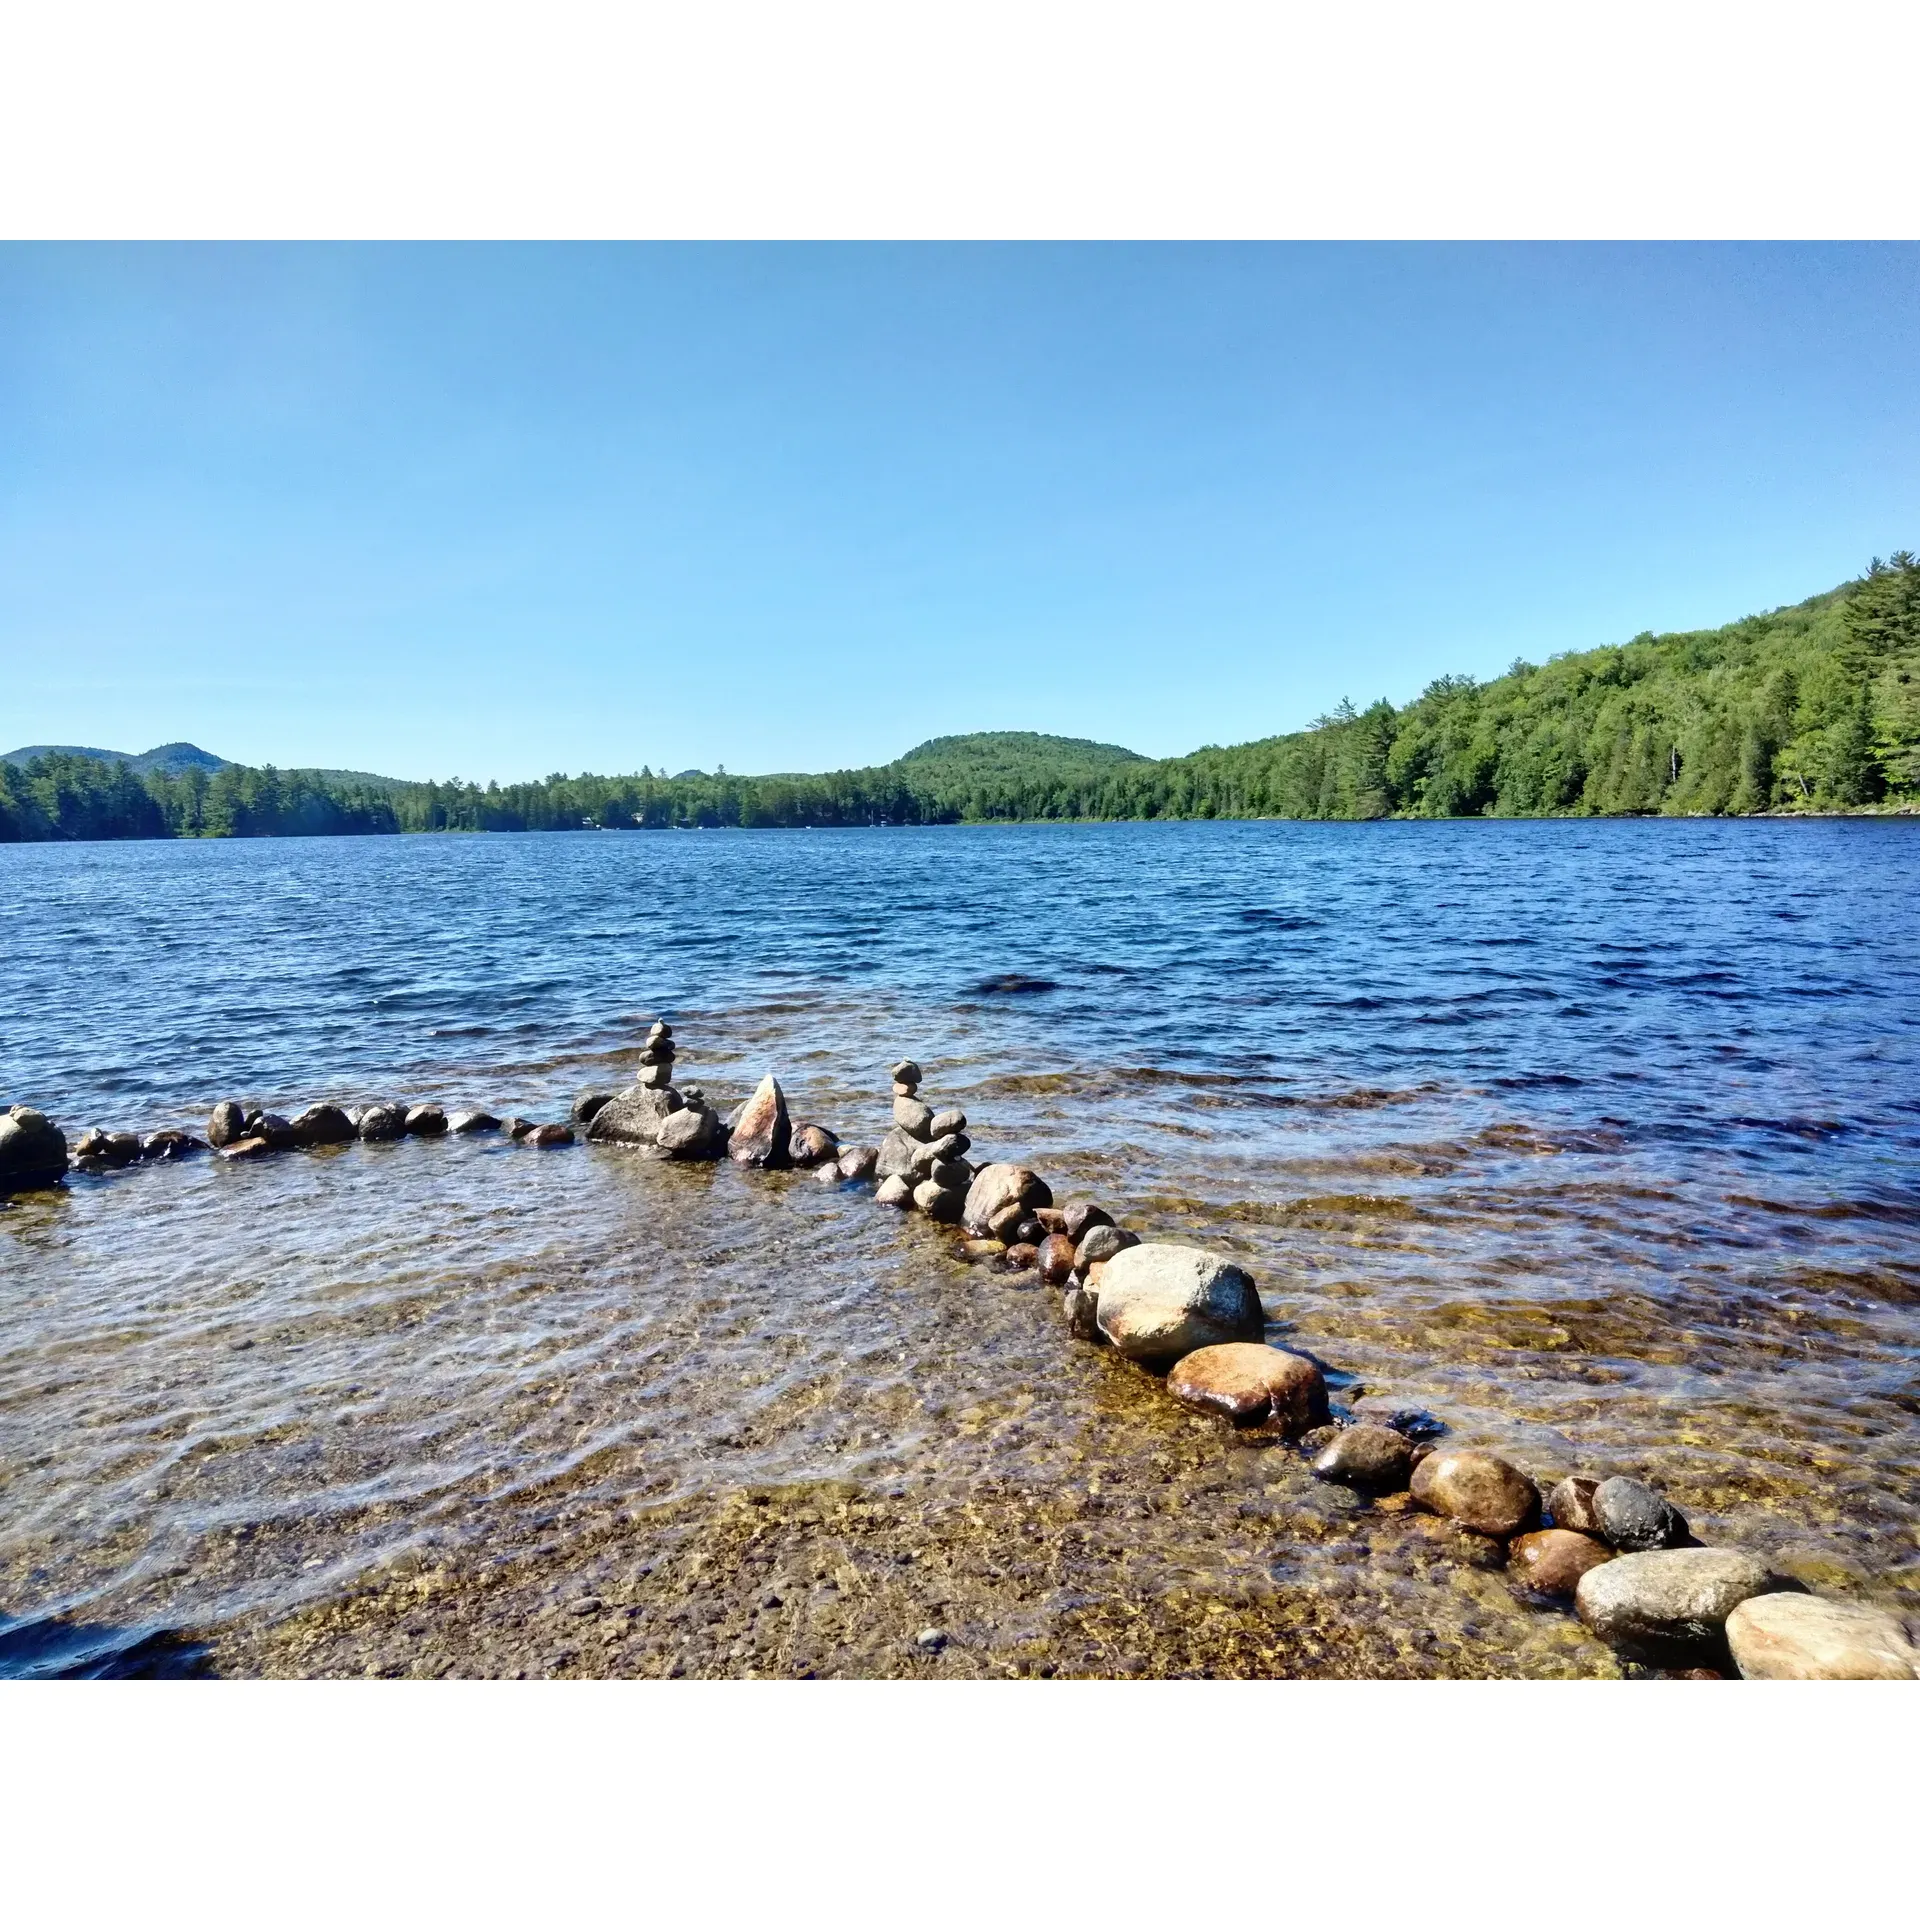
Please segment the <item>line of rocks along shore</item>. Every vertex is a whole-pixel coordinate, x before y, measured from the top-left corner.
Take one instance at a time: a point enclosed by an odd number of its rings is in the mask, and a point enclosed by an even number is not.
[[[917,1212],[962,1236],[966,1256],[1058,1286],[1068,1335],[1106,1346],[1160,1378],[1174,1397],[1251,1444],[1293,1444],[1310,1456],[1312,1472],[1394,1512],[1418,1509],[1451,1525],[1536,1604],[1573,1607],[1587,1627],[1625,1659],[1687,1678],[1920,1679],[1920,1637],[1896,1614],[1858,1602],[1808,1593],[1749,1553],[1698,1541],[1686,1517],[1653,1486],[1631,1477],[1572,1475],[1545,1489],[1497,1453],[1440,1445],[1446,1426],[1424,1410],[1356,1389],[1350,1406],[1332,1404],[1321,1367],[1310,1355],[1268,1345],[1260,1291],[1241,1267],[1198,1246],[1143,1240],[1090,1199],[1058,1206],[1045,1179],[1010,1160],[974,1167],[966,1113],[924,1101],[920,1067],[908,1058],[891,1068],[892,1125],[879,1146],[846,1146],[825,1126],[793,1123],[781,1085],[771,1073],[724,1118],[697,1088],[672,1085],[677,1050],[668,1024],[649,1028],[631,1088],[582,1092],[563,1124],[428,1104],[310,1105],[290,1119],[228,1099],[213,1107],[204,1138],[174,1127],[145,1135],[90,1127],[73,1143],[39,1110],[15,1105],[0,1122],[0,1194],[58,1184],[69,1175],[213,1151],[232,1161],[360,1141],[499,1132],[532,1149],[572,1146],[580,1135],[664,1161],[730,1160],[755,1171],[810,1169],[823,1185],[873,1183],[875,1203]]]

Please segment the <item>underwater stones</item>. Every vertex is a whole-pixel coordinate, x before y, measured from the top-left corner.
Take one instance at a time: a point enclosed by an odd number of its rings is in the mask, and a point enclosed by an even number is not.
[[[239,1102],[231,1100],[221,1100],[212,1109],[207,1128],[207,1137],[211,1146],[217,1149],[224,1149],[240,1138],[246,1129],[245,1110]]]
[[[1040,1278],[1050,1284],[1064,1286],[1074,1277],[1075,1249],[1072,1241],[1063,1233],[1055,1232],[1048,1235],[1039,1245],[1037,1268]]]
[[[500,1131],[502,1123],[497,1117],[485,1110],[461,1110],[448,1117],[448,1129],[450,1133],[461,1135]]]
[[[1287,1438],[1300,1434],[1326,1418],[1326,1388],[1319,1367],[1303,1356],[1250,1342],[1231,1342],[1202,1346],[1178,1361],[1168,1375],[1168,1391],[1188,1405],[1226,1418],[1237,1428],[1260,1428]]]
[[[726,1151],[734,1163],[767,1171],[788,1167],[791,1124],[783,1092],[776,1078],[768,1073],[739,1112]]]
[[[1101,1332],[1123,1355],[1138,1360],[1176,1360],[1198,1348],[1229,1342],[1258,1342],[1265,1321],[1255,1283],[1238,1266],[1206,1250],[1176,1243],[1147,1243],[1124,1249],[1105,1262],[1097,1311]]]
[[[220,1150],[223,1158],[230,1160],[242,1160],[271,1157],[275,1150],[266,1138],[251,1134],[243,1134],[229,1146]]]
[[[1763,1594],[1741,1601],[1724,1622],[1726,1642],[1742,1678],[1750,1680],[1799,1680],[1920,1679],[1920,1650],[1908,1625],[1895,1615],[1863,1603],[1791,1592]]]
[[[1601,1526],[1594,1499],[1600,1483],[1595,1477],[1575,1475],[1566,1477],[1556,1483],[1547,1495],[1544,1509],[1555,1526],[1597,1537],[1601,1535]]]
[[[1632,1553],[1671,1548],[1688,1537],[1688,1524],[1680,1511],[1646,1483],[1617,1475],[1599,1482],[1591,1500],[1600,1536],[1619,1551]]]
[[[788,1153],[794,1167],[805,1168],[817,1166],[836,1157],[839,1149],[838,1138],[828,1130],[816,1124],[808,1123],[794,1130],[790,1139]]]
[[[1020,1271],[1033,1270],[1038,1264],[1038,1247],[1031,1243],[1021,1242],[1008,1248],[1004,1257],[1008,1269]]]
[[[508,1139],[517,1143],[522,1141],[533,1131],[534,1123],[522,1116],[515,1116],[508,1120],[504,1129]]]
[[[1660,1657],[1692,1657],[1718,1647],[1726,1621],[1736,1607],[1764,1592],[1772,1582],[1765,1566],[1751,1555],[1728,1549],[1684,1548],[1673,1552],[1629,1552],[1591,1569],[1578,1582],[1575,1598],[1579,1618],[1600,1638],[1618,1649]]]
[[[443,1109],[437,1103],[421,1103],[409,1107],[404,1117],[404,1124],[407,1134],[423,1137],[436,1137],[447,1132],[447,1120]]]
[[[912,1192],[913,1205],[928,1217],[944,1224],[953,1224],[959,1222],[964,1206],[964,1191],[931,1179],[915,1187]]]
[[[917,1098],[895,1096],[892,1106],[892,1116],[895,1127],[919,1141],[926,1142],[932,1138],[933,1110]]]
[[[1317,1477],[1371,1494],[1393,1494],[1406,1488],[1414,1468],[1414,1450],[1411,1442],[1402,1434],[1385,1424],[1358,1423],[1339,1429],[1314,1457],[1311,1469]]]
[[[724,1150],[725,1138],[718,1116],[704,1107],[685,1106],[668,1115],[660,1124],[654,1144],[657,1150],[677,1160],[710,1160],[719,1158]]]
[[[1614,1558],[1613,1549],[1584,1533],[1566,1528],[1557,1527],[1518,1535],[1509,1544],[1509,1572],[1516,1585],[1541,1597],[1571,1598],[1584,1574]]]
[[[573,1146],[576,1136],[571,1126],[561,1123],[547,1123],[532,1126],[519,1138],[522,1145],[537,1149],[548,1149]]]
[[[66,1136],[40,1109],[17,1103],[0,1120],[0,1192],[41,1189],[62,1183],[68,1170],[68,1148]]]
[[[342,1108],[328,1103],[316,1103],[308,1106],[293,1118],[290,1125],[296,1144],[304,1148],[338,1145],[354,1139],[356,1134],[355,1124]]]
[[[878,1155],[874,1148],[865,1146],[843,1149],[838,1158],[837,1167],[842,1180],[858,1182],[872,1179],[876,1176]]]
[[[913,1199],[913,1189],[902,1176],[895,1174],[883,1178],[878,1184],[874,1197],[876,1204],[899,1208],[911,1207]]]
[[[368,1142],[394,1141],[401,1138],[405,1131],[405,1110],[395,1103],[374,1103],[362,1111],[357,1128],[359,1139]]]
[[[586,1129],[589,1141],[648,1147],[656,1144],[662,1124],[685,1105],[680,1095],[670,1088],[635,1087],[615,1097],[598,1111]]]
[[[571,1105],[568,1119],[577,1126],[587,1126],[604,1107],[615,1097],[610,1091],[599,1089],[587,1089],[577,1095]]]
[[[1081,1200],[1072,1202],[1062,1211],[1062,1230],[1078,1245],[1089,1229],[1096,1227],[1114,1228],[1117,1224],[1105,1209],[1090,1201]]]
[[[968,1193],[965,1220],[970,1232],[1000,1231],[990,1225],[1006,1207],[1014,1207],[1016,1220],[1036,1208],[1052,1205],[1052,1194],[1044,1181],[1026,1167],[1011,1163],[993,1163],[978,1170]]]
[[[1538,1490],[1518,1469],[1494,1454],[1473,1450],[1430,1454],[1415,1467],[1410,1487],[1417,1504],[1467,1530],[1497,1538],[1533,1529],[1540,1512]]]
[[[1446,1433],[1446,1424],[1425,1408],[1389,1395],[1362,1394],[1355,1402],[1353,1412],[1359,1421],[1390,1427],[1415,1443],[1436,1438]]]

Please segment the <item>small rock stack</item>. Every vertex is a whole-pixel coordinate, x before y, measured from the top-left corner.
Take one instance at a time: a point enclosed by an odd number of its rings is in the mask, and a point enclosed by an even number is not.
[[[666,1088],[671,1082],[676,1049],[672,1036],[672,1029],[667,1023],[657,1020],[649,1027],[636,1075],[636,1083],[643,1088]]]
[[[938,1222],[955,1223],[961,1220],[976,1173],[965,1157],[971,1143],[966,1133],[966,1115],[956,1107],[936,1112],[918,1096],[923,1074],[915,1062],[903,1059],[892,1067],[893,1125],[880,1148],[873,1170],[880,1182],[874,1198],[880,1204],[916,1208]]]
[[[648,1029],[636,1074],[636,1084],[620,1095],[607,1098],[596,1093],[584,1094],[575,1104],[575,1115],[587,1112],[587,1139],[637,1147],[650,1157],[666,1160],[713,1160],[726,1150],[727,1130],[707,1106],[700,1088],[675,1089],[671,1084],[676,1050],[669,1024],[656,1020]]]

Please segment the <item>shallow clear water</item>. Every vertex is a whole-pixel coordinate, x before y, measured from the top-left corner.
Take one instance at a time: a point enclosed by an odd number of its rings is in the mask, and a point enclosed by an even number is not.
[[[582,1086],[620,1084],[650,1018],[676,1023],[680,1072],[722,1105],[775,1069],[797,1114],[872,1141],[886,1126],[886,1064],[906,1051],[971,1119],[977,1159],[1017,1156],[1144,1230],[1233,1250],[1259,1279],[1274,1333],[1368,1390],[1405,1396],[1544,1476],[1577,1465],[1649,1474],[1718,1542],[1751,1544],[1817,1585],[1909,1603],[1920,1582],[1920,927],[1914,831],[1900,821],[1190,825],[19,847],[0,849],[0,1098],[38,1103],[65,1126],[202,1124],[212,1101],[428,1096],[553,1118]],[[542,1670],[541,1649],[574,1631],[530,1606],[612,1522],[656,1530],[650,1566],[685,1556],[684,1515],[830,1483],[891,1501],[889,1525],[971,1527],[990,1572],[947,1554],[944,1597],[912,1592],[953,1634],[944,1671],[1140,1671],[1084,1623],[1225,1593],[1224,1608],[1312,1607],[1321,1626],[1268,1648],[1253,1625],[1181,1671],[1605,1671],[1576,1624],[1520,1606],[1495,1573],[1431,1564],[1416,1533],[1316,1486],[1290,1452],[1241,1449],[1112,1357],[1065,1341],[1054,1294],[956,1261],[950,1236],[804,1178],[644,1163],[609,1147],[538,1155],[492,1140],[445,1140],[129,1169],[0,1208],[0,1594],[1,1660],[47,1667],[164,1627],[227,1652],[228,1671],[337,1668],[323,1634],[289,1626],[422,1563],[522,1596],[425,1668],[370,1650],[374,1670]],[[836,1603],[771,1663],[762,1633],[628,1608],[639,1671],[892,1671],[881,1599],[824,1581]],[[902,1591],[941,1556],[931,1544],[888,1562]]]

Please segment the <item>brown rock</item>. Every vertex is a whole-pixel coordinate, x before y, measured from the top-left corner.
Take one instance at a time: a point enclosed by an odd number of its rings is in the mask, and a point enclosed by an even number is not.
[[[1257,1427],[1284,1437],[1296,1436],[1327,1417],[1326,1389],[1319,1367],[1305,1357],[1252,1342],[1231,1342],[1201,1347],[1177,1361],[1168,1376],[1168,1391],[1188,1405],[1225,1417],[1238,1428]]]
[[[1431,1454],[1414,1469],[1412,1491],[1421,1505],[1470,1531],[1498,1538],[1530,1530],[1537,1523],[1540,1509],[1539,1496],[1531,1481],[1500,1457],[1473,1449]]]
[[[180,1129],[164,1129],[146,1136],[140,1143],[141,1157],[150,1160],[176,1160],[206,1150],[206,1143]]]
[[[838,1169],[842,1178],[849,1181],[862,1181],[874,1178],[878,1156],[876,1149],[865,1146],[844,1149],[838,1157]]]
[[[968,1198],[966,1217],[970,1229],[983,1232],[1002,1210],[1011,1205],[1024,1212],[1053,1205],[1053,1196],[1045,1182],[1025,1166],[1012,1163],[993,1163],[979,1169]]]
[[[575,1145],[575,1134],[571,1126],[560,1123],[548,1123],[531,1127],[521,1138],[521,1143],[529,1147],[543,1149]]]
[[[771,1170],[787,1167],[791,1127],[783,1092],[775,1076],[767,1075],[740,1111],[726,1151],[737,1164]]]
[[[1018,1236],[1018,1231],[1022,1223],[1032,1217],[1016,1203],[1010,1203],[993,1214],[987,1223],[988,1230],[1005,1242],[1012,1243]]]
[[[1404,1435],[1385,1425],[1363,1422],[1341,1428],[1315,1456],[1311,1468],[1317,1477],[1373,1494],[1395,1493],[1406,1489],[1413,1469],[1413,1448]]]
[[[1073,1276],[1075,1251],[1072,1241],[1063,1233],[1052,1232],[1039,1245],[1037,1268],[1041,1278],[1051,1284],[1065,1286]]]
[[[1594,1500],[1599,1484],[1598,1479],[1590,1476],[1574,1475],[1562,1479],[1553,1486],[1546,1498],[1545,1511],[1556,1527],[1571,1530],[1598,1538],[1601,1530]]]
[[[1532,1593],[1555,1598],[1571,1598],[1583,1574],[1614,1557],[1613,1550],[1585,1533],[1567,1528],[1557,1527],[1519,1535],[1510,1542],[1509,1569],[1514,1582]]]
[[[1855,1679],[1920,1679],[1920,1651],[1908,1626],[1899,1617],[1863,1603],[1783,1591],[1748,1599],[1733,1609],[1726,1621],[1726,1639],[1742,1677],[1749,1680]]]
[[[1017,1243],[1007,1249],[1005,1257],[1008,1267],[1017,1270],[1026,1270],[1036,1268],[1038,1260],[1038,1248],[1030,1243]]]
[[[828,1130],[816,1124],[808,1123],[794,1130],[789,1145],[789,1155],[793,1165],[804,1168],[818,1165],[837,1156],[840,1147],[837,1137]]]
[[[1033,1208],[1035,1218],[1039,1220],[1048,1234],[1061,1233],[1065,1232],[1065,1210],[1053,1207]]]
[[[964,1243],[964,1251],[976,1259],[999,1258],[1005,1251],[1004,1245],[996,1239],[986,1238],[969,1238]]]
[[[1077,1245],[1088,1230],[1096,1226],[1112,1227],[1117,1224],[1105,1209],[1090,1201],[1081,1200],[1070,1203],[1064,1211],[1062,1228]]]
[[[275,1150],[265,1138],[254,1135],[244,1135],[222,1151],[223,1157],[233,1160],[270,1156]]]

